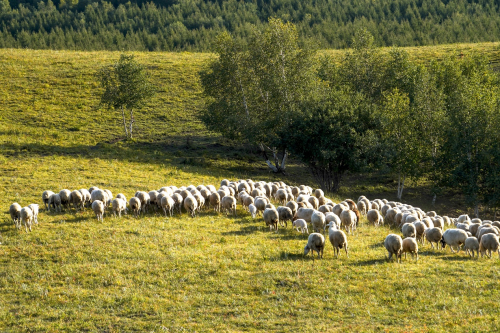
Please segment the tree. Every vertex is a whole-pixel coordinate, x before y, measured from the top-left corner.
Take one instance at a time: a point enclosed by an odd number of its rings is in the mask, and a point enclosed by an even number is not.
[[[206,108],[201,117],[208,128],[228,138],[259,145],[267,164],[275,173],[279,172],[284,173],[286,160],[288,153],[280,134],[284,128],[289,128],[291,116],[297,111],[302,102],[312,99],[319,85],[315,70],[316,66],[315,51],[310,48],[300,48],[298,42],[298,34],[295,26],[290,23],[284,23],[278,19],[271,19],[263,32],[255,30],[246,48],[240,45],[227,33],[219,34],[216,46],[217,58],[212,61],[206,70],[200,73],[202,85],[207,101]],[[266,151],[271,151],[274,158],[274,165],[269,161]]]
[[[142,107],[146,101],[150,99],[154,94],[155,90],[153,86],[149,81],[145,66],[136,62],[133,55],[128,55],[122,54],[118,62],[103,67],[97,72],[97,77],[103,90],[100,96],[100,103],[108,108],[112,108],[121,111],[126,139],[133,138],[134,110]],[[127,123],[125,111],[129,111],[130,116],[128,125]]]

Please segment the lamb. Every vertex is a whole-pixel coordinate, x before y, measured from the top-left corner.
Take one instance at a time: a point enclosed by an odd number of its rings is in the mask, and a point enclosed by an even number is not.
[[[301,219],[298,219],[294,221],[293,222],[292,224],[294,228],[295,227],[298,232],[303,232],[301,233],[307,232],[309,235],[307,223],[305,220]]]
[[[57,213],[57,211],[61,212],[61,199],[59,194],[58,193],[54,193],[56,194],[52,194],[49,198],[49,201],[48,206],[50,211],[50,207],[52,206]]]
[[[189,214],[194,218],[196,213],[196,210],[198,206],[198,204],[196,200],[193,196],[189,195],[184,200],[184,207]]]
[[[348,233],[354,232],[356,226],[356,222],[357,218],[355,213],[351,210],[345,210],[340,214],[341,224],[345,229]]]
[[[318,254],[318,258],[322,258],[323,256],[323,252],[325,244],[325,238],[322,234],[318,233],[311,233],[308,238],[308,240],[307,244],[304,248],[304,256],[305,256],[310,252],[308,251],[312,251],[312,256],[314,261],[314,252],[315,250]]]
[[[460,248],[462,244],[464,244],[467,237],[468,237],[466,231],[465,231],[461,229],[447,229],[443,234],[442,241],[441,239],[442,248],[444,249],[447,243],[449,245],[452,252],[453,253],[455,253],[453,249],[453,246],[457,246],[458,250],[458,252],[460,252]]]
[[[45,206],[45,208],[48,212],[49,211],[49,207],[48,205],[50,196],[55,193],[49,190],[47,190],[42,193],[42,200]]]
[[[248,207],[248,209],[253,219],[254,218],[255,218],[257,214],[257,208],[252,204],[251,203]]]
[[[368,221],[374,225],[374,226],[378,226],[381,220],[383,221],[382,219],[382,215],[380,215],[379,211],[375,209],[370,209],[366,214]]]
[[[121,216],[121,212],[126,210],[126,201],[120,198],[114,198],[112,202],[112,210],[115,217],[117,213],[120,218]]]
[[[205,200],[202,195],[198,192],[197,192],[193,194],[193,197],[197,200],[198,206],[198,210],[200,213],[203,208],[205,203]]]
[[[322,213],[318,211],[315,211],[311,216],[311,222],[313,229],[316,232],[320,232],[322,229],[324,235],[326,227],[326,222],[325,215]]]
[[[141,202],[138,198],[134,196],[129,201],[129,205],[131,210],[135,217],[138,217],[141,211]]]
[[[329,238],[331,245],[332,243],[333,248],[336,258],[338,258],[340,253],[340,249],[344,248],[345,250],[347,258],[348,256],[348,247],[347,238],[346,234],[342,231],[336,229],[336,225],[332,222],[330,222],[328,226],[329,228]]]
[[[263,215],[264,222],[270,227],[270,230],[275,229],[277,233],[278,231],[279,215],[277,211],[273,209],[265,209]]]
[[[280,224],[283,226],[284,223],[285,229],[287,226],[287,221],[293,222],[292,221],[294,216],[291,209],[287,207],[283,206],[279,206],[278,208],[277,206],[277,212],[278,210]]]
[[[22,208],[18,203],[14,203],[10,206],[9,211],[10,215],[17,229],[18,227],[18,230],[21,226],[21,212]]]
[[[396,258],[400,263],[403,247],[403,242],[402,238],[398,235],[394,234],[390,234],[385,238],[384,243],[384,245],[387,250],[389,254],[388,260],[391,260],[393,254],[397,255],[396,256]]]
[[[34,224],[38,224],[38,220],[39,206],[38,204],[31,204],[27,207],[30,208],[33,214],[33,221],[36,223]]]
[[[59,192],[59,193],[61,200],[61,205],[66,208],[68,208],[70,203],[70,197],[71,193],[69,190],[65,189],[64,189]]]
[[[439,249],[439,241],[440,243],[443,237],[443,233],[441,229],[433,227],[434,228],[430,228],[426,229],[425,234],[425,238],[426,238],[428,242],[430,242],[432,249],[434,249],[434,247],[433,243],[436,243],[436,248]]]
[[[157,197],[159,193],[158,191],[152,190],[154,191],[150,191],[148,194],[150,198],[150,203],[154,208],[156,212],[156,206],[157,206],[161,203],[157,202]]]
[[[84,199],[80,191],[76,190],[75,190],[70,193],[70,198],[69,202],[73,204],[76,211],[77,211],[84,208]]]
[[[98,222],[100,219],[101,223],[103,220],[104,208],[104,204],[103,202],[99,200],[95,200],[92,204],[92,209],[96,215]]]
[[[167,215],[167,210],[170,214],[170,217],[172,217],[173,211],[175,207],[175,201],[173,200],[171,196],[166,195],[161,198],[160,205],[163,210],[165,214],[166,217]]]
[[[482,237],[482,238],[479,245],[479,252],[481,253],[481,257],[483,257],[486,253],[487,250],[489,253],[488,257],[491,258],[491,254],[492,250],[498,252],[499,254],[499,260],[500,258],[500,245],[499,238],[497,235],[493,234],[487,234]]]
[[[406,253],[411,253],[413,259],[415,253],[416,255],[416,259],[418,262],[418,245],[417,240],[413,237],[408,237],[404,239],[402,245],[402,253],[404,253],[405,254],[405,258],[406,260]]]
[[[403,237],[407,238],[408,237],[415,237],[416,235],[416,230],[415,225],[414,225],[411,223],[405,223],[402,227],[402,231]]]
[[[474,252],[475,250],[477,254],[477,258],[479,258],[479,242],[477,238],[475,237],[469,237],[465,240],[464,247],[466,254],[469,254],[473,259],[474,257]]]
[[[233,215],[236,216],[236,209],[237,203],[236,198],[235,198],[232,196],[226,196],[222,198],[221,203],[222,208],[226,211],[226,217],[228,213],[229,212],[233,212]]]
[[[20,229],[21,225],[23,222],[26,228],[26,232],[28,232],[28,227],[30,232],[32,231],[32,227],[31,229],[33,218],[33,213],[29,207],[25,207],[21,209],[20,214],[21,223],[20,222],[19,227]]]

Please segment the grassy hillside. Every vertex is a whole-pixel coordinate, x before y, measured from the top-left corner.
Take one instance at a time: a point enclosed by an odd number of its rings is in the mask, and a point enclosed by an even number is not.
[[[100,65],[117,60],[120,53],[104,52],[87,53],[20,50],[0,50],[0,95],[3,103],[0,115],[0,206],[4,213],[0,223],[0,289],[0,331],[234,331],[267,330],[376,331],[493,331],[499,328],[497,280],[500,272],[498,259],[469,260],[466,256],[431,250],[427,243],[422,250],[418,263],[409,259],[399,265],[385,261],[382,243],[387,234],[396,231],[368,226],[364,220],[356,235],[349,237],[350,257],[336,260],[329,244],[325,251],[325,259],[314,261],[301,258],[307,238],[288,227],[277,234],[269,232],[260,218],[253,221],[241,208],[235,218],[204,211],[196,220],[183,215],[170,218],[152,214],[136,219],[129,216],[118,219],[106,215],[103,223],[98,223],[89,211],[40,214],[40,223],[30,234],[15,230],[7,212],[10,204],[17,200],[22,206],[39,202],[42,190],[79,189],[95,185],[130,197],[138,190],[157,189],[164,185],[218,184],[222,178],[276,180],[250,148],[238,148],[206,130],[195,116],[202,104],[196,73],[212,55],[204,54],[136,53],[137,59],[148,65],[160,91],[147,107],[136,116],[137,136],[135,142],[123,142],[119,119],[111,112],[98,109],[93,74]],[[356,198],[361,194],[391,198],[391,184],[377,174],[349,180],[340,196]],[[290,184],[306,183],[314,185],[304,169],[292,161],[289,176],[281,179]],[[428,49],[438,55],[467,49],[470,45]],[[498,59],[498,43],[473,46],[482,48]],[[416,187],[406,200],[419,204],[422,195]],[[414,55],[427,60],[420,48]]]

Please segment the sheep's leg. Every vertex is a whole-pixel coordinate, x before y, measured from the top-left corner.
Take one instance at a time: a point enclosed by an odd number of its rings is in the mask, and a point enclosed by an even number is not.
[[[453,248],[453,246],[450,245],[450,249],[452,253],[456,253],[455,252]]]
[[[488,251],[489,256],[488,254],[488,256],[491,260],[492,253],[490,248]]]
[[[344,245],[344,248],[346,253],[346,257],[348,257],[348,249],[347,245]]]

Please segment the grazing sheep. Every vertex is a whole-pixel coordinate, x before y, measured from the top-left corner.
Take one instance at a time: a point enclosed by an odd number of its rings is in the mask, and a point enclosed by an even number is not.
[[[270,227],[270,230],[275,229],[277,233],[278,231],[279,215],[277,211],[274,209],[265,209],[263,214],[263,218],[266,225]]]
[[[255,205],[251,204],[248,207],[248,209],[253,219],[254,218],[255,218],[257,214],[257,207],[256,209]]]
[[[437,215],[435,211],[430,211],[425,214],[425,215],[429,217],[435,217]]]
[[[311,223],[314,231],[317,232],[321,232],[322,229],[324,235],[326,228],[326,219],[324,214],[318,211],[315,211],[311,216]]]
[[[413,237],[409,237],[404,239],[403,238],[402,249],[402,253],[404,253],[405,254],[405,258],[406,260],[406,253],[411,253],[413,259],[415,253],[416,255],[416,259],[418,262],[418,245],[417,240]]]
[[[244,197],[242,201],[243,201],[243,205],[248,211],[248,207],[252,204],[253,205],[255,200],[254,199],[252,196],[248,195]]]
[[[21,224],[20,222],[19,228],[23,222],[26,228],[26,232],[28,232],[28,227],[30,232],[32,231],[32,227],[31,229],[33,218],[33,213],[29,207],[25,207],[21,209],[20,214]]]
[[[483,257],[486,253],[487,250],[489,254],[488,257],[491,258],[491,252],[494,251],[498,252],[499,256],[499,260],[500,258],[500,245],[499,238],[497,235],[493,234],[489,233],[491,234],[485,234],[482,238],[479,245],[479,252],[481,253],[481,257]]]
[[[344,227],[348,234],[349,234],[355,230],[356,226],[356,222],[357,218],[355,213],[351,210],[344,210],[340,215],[341,223],[342,227]]]
[[[286,207],[290,208],[292,210],[292,214],[295,215],[298,209],[298,204],[294,201],[289,201],[288,203],[287,201]]]
[[[458,223],[458,221],[455,225],[457,229],[460,229],[465,231],[469,231],[469,224],[467,223]]]
[[[148,193],[143,191],[139,191],[134,195],[140,200],[141,204],[141,207],[142,213],[146,213],[146,210],[150,203],[150,197]],[[186,190],[185,191],[190,194],[190,192]]]
[[[332,212],[328,212],[330,213],[325,214],[325,223],[329,224],[331,222],[335,223],[337,227],[337,229],[340,229],[341,225],[341,221],[339,217],[335,214]]]
[[[90,192],[88,193],[91,193],[95,190],[99,189],[99,188],[95,186],[91,186],[93,187],[90,187],[88,191]]]
[[[226,196],[222,198],[221,203],[222,208],[225,210],[226,214],[227,217],[228,213],[228,212],[232,212],[235,217],[236,215],[237,199],[232,196]]]
[[[402,233],[404,238],[411,237],[415,237],[416,235],[416,230],[415,225],[414,225],[411,223],[406,223],[401,227]]]
[[[59,192],[59,193],[61,200],[61,205],[67,209],[69,208],[71,191],[67,190],[68,189],[64,189]]]
[[[385,216],[388,210],[392,208],[390,205],[386,204],[384,205],[383,205],[380,212],[381,212],[382,216]]]
[[[172,196],[171,196],[175,203],[175,207],[176,207],[179,213],[180,214],[181,214],[181,210],[183,202],[183,200],[182,196],[178,193],[173,193]]]
[[[427,228],[425,224],[421,221],[416,221],[412,223],[415,227],[415,231],[416,235],[415,234],[416,239],[420,241],[423,245],[424,243],[424,235]]]
[[[292,224],[294,228],[295,227],[298,232],[303,232],[301,233],[307,232],[309,235],[307,223],[305,220],[301,219],[298,219],[294,221],[293,222]]]
[[[321,213],[325,214],[329,212],[333,212],[333,207],[329,205],[323,205],[318,208],[318,211],[323,212]]]
[[[424,217],[422,220],[422,221],[426,226],[428,228],[434,228],[434,225],[432,221],[429,217]]]
[[[75,190],[70,193],[70,203],[72,203],[76,211],[80,210],[79,209],[83,210],[84,208],[84,199],[80,191],[76,190]]]
[[[34,224],[38,224],[38,220],[39,206],[38,204],[31,204],[27,207],[30,208],[33,214],[33,221],[36,223]]]
[[[479,242],[477,238],[475,237],[469,237],[465,240],[464,247],[466,254],[469,254],[473,259],[474,257],[474,252],[475,250],[477,254],[477,258],[479,258]]]
[[[161,203],[157,202],[157,197],[159,193],[158,191],[152,190],[154,191],[150,191],[148,194],[150,197],[150,204],[155,210],[156,212],[156,207]]]
[[[299,219],[303,219],[307,222],[311,223],[311,217],[315,210],[311,208],[299,208],[294,216],[293,220]]]
[[[107,189],[104,190],[107,195],[107,200],[108,201],[104,202],[105,208],[109,207],[109,204],[110,206],[112,199],[113,201],[113,195],[111,191]]]
[[[308,202],[313,208],[317,210],[319,206],[319,202],[317,198],[313,196],[310,196],[307,201],[308,201]]]
[[[127,201],[126,196],[124,194],[120,193],[119,192],[116,196],[116,198],[119,198],[125,201],[126,203]]]
[[[323,252],[325,244],[325,238],[322,234],[318,233],[311,233],[308,238],[308,240],[307,244],[304,248],[304,256],[305,256],[310,252],[308,251],[312,251],[312,256],[314,261],[314,252],[315,250],[318,254],[318,258],[322,258],[323,256]]]
[[[21,226],[21,212],[22,208],[18,203],[14,203],[10,206],[9,211],[10,215],[17,229],[18,227],[18,230]]]
[[[393,226],[395,225],[395,217],[398,212],[400,212],[399,209],[395,208],[391,208],[389,209],[388,209],[385,215],[384,222],[385,223],[390,225]]]
[[[440,228],[442,230],[444,230],[444,223],[445,225],[444,219],[438,216],[431,218],[433,222],[434,226]]]
[[[375,226],[378,226],[382,216],[377,209],[371,209],[366,213],[367,219],[367,220]]]
[[[89,191],[86,189],[80,189],[79,192],[81,193],[84,206],[86,205],[84,204],[90,203],[91,199],[91,195]]]
[[[184,208],[194,219],[198,205],[197,201],[191,194],[184,199]]]
[[[458,248],[458,252],[460,252],[461,245],[465,243],[466,238],[468,237],[466,231],[465,231],[461,229],[447,229],[443,234],[442,241],[441,239],[442,248],[444,249],[447,243],[449,245],[452,252],[453,253],[455,253],[453,246],[455,246]]]
[[[117,213],[120,218],[121,216],[121,212],[126,210],[126,201],[120,198],[114,198],[111,204],[113,213],[116,218]]]
[[[141,209],[141,203],[140,199],[136,197],[132,197],[129,201],[129,205],[131,210],[135,217],[138,217],[140,213]]]
[[[103,202],[99,200],[95,200],[92,204],[92,209],[96,215],[98,222],[100,219],[101,223],[103,221],[104,209],[104,204]]]
[[[266,208],[266,206],[268,202],[266,198],[260,197],[255,197],[254,204],[254,205],[257,209],[257,212],[263,213]]]
[[[499,234],[498,229],[495,227],[484,227],[479,230],[478,231],[477,237],[478,241],[481,241],[481,238],[486,234],[494,234],[498,236]]]
[[[54,194],[55,193],[49,190],[47,190],[42,193],[42,200],[45,206],[45,208],[48,212],[49,211],[49,207],[48,205],[49,199],[52,194]]]
[[[97,200],[101,201],[103,204],[104,205],[108,200],[108,194],[104,190],[98,189],[94,189],[91,193],[91,201],[93,202]]]
[[[391,260],[393,254],[397,255],[396,256],[396,260],[400,262],[403,248],[403,242],[402,238],[398,235],[394,234],[390,234],[385,238],[384,242],[384,246],[388,252],[389,254],[388,260]]]
[[[364,201],[359,201],[357,204],[357,208],[361,215],[366,215],[367,213],[367,207]]]
[[[161,198],[161,200],[160,205],[163,210],[165,214],[166,217],[167,215],[167,210],[169,213],[171,218],[175,207],[175,202],[171,196],[166,195]]]
[[[314,196],[318,199],[322,197],[324,197],[324,193],[323,190],[319,189],[316,189],[314,192]]]
[[[436,243],[436,247],[439,251],[439,244],[441,241],[443,237],[443,233],[441,229],[433,227],[434,228],[430,228],[426,229],[425,234],[425,238],[426,238],[428,242],[430,242],[432,249],[434,249],[434,247],[433,243]],[[440,248],[443,249],[443,248],[444,247]]]
[[[281,225],[287,227],[287,221],[293,222],[292,221],[294,216],[291,209],[287,207],[283,206],[278,206],[277,209],[279,216],[279,221]]]
[[[202,195],[198,192],[197,192],[193,194],[193,197],[197,200],[198,206],[198,210],[200,213],[203,208],[205,203],[205,200]]]
[[[216,212],[220,212],[220,196],[218,192],[212,192],[210,196],[209,205],[210,207],[214,207],[214,211]]]
[[[457,220],[458,223],[463,223],[470,222],[470,217],[466,214],[459,216]]]
[[[49,209],[49,211],[51,206],[52,206],[56,212],[61,212],[61,199],[59,194],[57,192],[49,197],[49,204],[48,202]]]
[[[371,208],[369,209],[374,209],[380,211],[380,207],[378,203],[374,201],[371,202]]]
[[[334,222],[330,222],[328,226],[329,228],[329,239],[331,244],[332,244],[336,259],[337,258],[338,258],[340,253],[340,249],[344,248],[346,253],[347,258],[348,256],[348,247],[347,238],[346,234],[342,231],[336,229],[336,224],[335,226]]]

